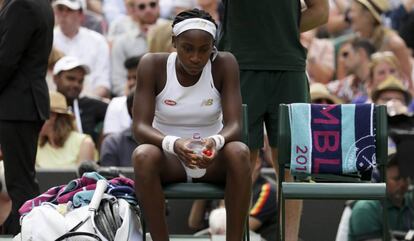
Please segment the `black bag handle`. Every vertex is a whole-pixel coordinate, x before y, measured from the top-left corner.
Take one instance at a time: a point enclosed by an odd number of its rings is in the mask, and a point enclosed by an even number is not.
[[[62,241],[70,237],[79,236],[86,236],[94,238],[98,241],[102,241],[102,239],[97,235],[93,233],[83,232],[68,232],[56,239],[55,241]]]

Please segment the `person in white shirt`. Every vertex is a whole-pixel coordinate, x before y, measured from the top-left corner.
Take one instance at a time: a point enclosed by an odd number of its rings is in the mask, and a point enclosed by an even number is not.
[[[103,14],[105,18],[108,23],[109,24],[116,19],[120,17],[125,16],[126,12],[126,8],[125,5],[124,0],[103,0],[102,3],[102,8]]]
[[[141,25],[152,24],[156,21],[159,16],[159,9],[158,0],[125,0],[126,15],[119,17],[112,22],[109,27],[108,36],[107,36],[109,41],[113,41],[117,37],[125,33],[142,29]]]
[[[94,31],[81,27],[84,6],[81,0],[56,0],[53,4],[55,11],[57,26],[54,31],[54,47],[61,51],[66,55],[76,57],[89,66],[92,71],[86,80],[83,93],[87,95],[93,95],[101,97],[109,97],[110,89],[111,87],[109,77],[110,77],[109,48],[108,44],[104,36]]]
[[[118,97],[113,98],[109,104],[106,113],[104,121],[103,132],[104,137],[109,134],[114,133],[120,132],[131,126],[132,120],[128,112],[127,105],[127,97],[130,93],[134,92],[136,84],[136,76],[137,67],[139,63],[141,56],[136,56],[129,58],[125,61],[124,66],[127,70],[127,82],[125,90],[125,95]]]
[[[147,32],[152,25],[156,24],[159,16],[159,11],[158,0],[131,0],[129,7],[133,9],[131,17],[138,27],[137,29],[131,29],[113,39],[111,53],[111,67],[112,72],[111,74],[112,94],[116,96],[123,95],[125,86],[127,73],[123,65],[127,58],[143,54],[148,51],[147,40]]]
[[[138,22],[134,21],[133,16],[132,18],[135,8],[134,0],[123,0],[122,2],[124,6],[125,12],[124,14],[118,16],[109,23],[109,27],[108,31],[107,36],[106,36],[109,42],[111,42],[117,37],[127,32],[133,31],[137,31],[139,27],[139,26]]]

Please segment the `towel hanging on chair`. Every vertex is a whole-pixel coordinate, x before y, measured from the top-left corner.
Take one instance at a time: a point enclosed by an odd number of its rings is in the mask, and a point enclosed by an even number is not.
[[[289,112],[291,136],[291,173],[298,173],[314,174],[321,173],[343,174],[348,173],[363,173],[372,170],[376,165],[376,160],[374,111],[375,109],[373,104],[354,104],[332,105],[306,104],[299,103],[289,105]]]

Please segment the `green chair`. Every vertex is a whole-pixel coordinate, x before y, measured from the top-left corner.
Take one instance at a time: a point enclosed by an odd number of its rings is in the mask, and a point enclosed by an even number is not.
[[[224,198],[225,191],[225,186],[206,183],[186,183],[175,183],[166,185],[163,187],[164,195],[166,200],[171,199],[202,199],[207,200],[220,199]],[[247,105],[243,104],[242,107],[242,139],[243,143],[248,143],[248,128],[247,109]],[[249,228],[248,217],[246,217],[246,221],[244,233],[244,240],[250,241]],[[143,241],[146,239],[145,234],[145,223],[143,223]]]
[[[289,111],[289,105],[281,104],[279,110],[279,121],[278,148],[279,152],[278,161],[279,170],[278,195],[278,204],[281,216],[280,237],[282,241],[285,241],[285,199],[303,199],[326,200],[380,200],[384,203],[386,195],[385,172],[385,166],[387,159],[387,118],[385,106],[375,106],[375,113],[374,117],[376,154],[377,167],[379,168],[381,179],[381,183],[372,183],[367,181],[363,181],[357,174],[343,174],[339,175],[333,174],[305,174],[295,175],[295,179],[299,182],[285,182],[285,175],[283,169],[290,168],[291,152],[291,139],[290,118],[293,118]],[[388,223],[384,221],[383,234],[383,240],[389,240]],[[384,209],[384,220],[387,220],[387,214]],[[307,180],[307,182],[301,182],[301,180]]]

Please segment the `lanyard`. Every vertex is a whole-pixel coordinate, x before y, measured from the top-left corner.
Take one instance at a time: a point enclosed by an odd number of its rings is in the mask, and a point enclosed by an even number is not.
[[[73,102],[73,107],[77,126],[78,130],[78,132],[83,133],[82,125],[81,121],[80,112],[79,108],[78,99],[75,99]]]

